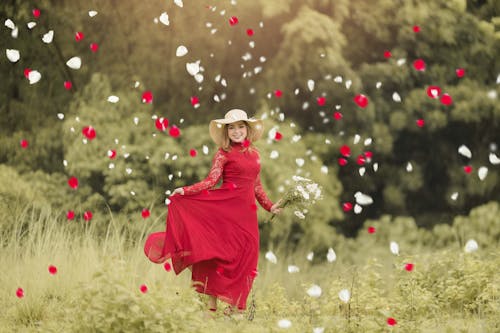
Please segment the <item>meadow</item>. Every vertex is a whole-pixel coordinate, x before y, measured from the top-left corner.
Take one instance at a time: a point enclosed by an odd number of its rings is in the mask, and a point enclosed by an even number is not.
[[[145,235],[163,227],[163,215],[146,219],[110,215],[90,222],[69,221],[46,207],[9,207],[16,215],[4,216],[1,232],[0,332],[322,332],[498,332],[500,328],[500,277],[500,256],[498,242],[500,209],[498,203],[492,202],[474,209],[468,216],[457,217],[450,225],[440,225],[431,230],[418,229],[410,218],[393,218],[386,216],[376,221],[366,221],[366,228],[353,240],[337,235],[329,253],[308,253],[307,248],[288,252],[286,244],[278,244],[274,249],[262,248],[258,274],[244,317],[227,317],[222,313],[223,304],[219,303],[218,313],[210,314],[204,310],[206,300],[191,289],[189,270],[177,276],[163,266],[150,263],[144,255],[142,247]],[[478,247],[463,247],[469,237],[477,241]],[[107,220],[106,228],[98,227]],[[268,251],[275,255],[276,261],[269,255]]]

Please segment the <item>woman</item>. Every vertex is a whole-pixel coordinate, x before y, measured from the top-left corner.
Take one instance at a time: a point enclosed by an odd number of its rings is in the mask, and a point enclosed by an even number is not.
[[[225,118],[212,120],[209,127],[210,135],[219,148],[214,157],[210,172],[204,180],[196,184],[174,189],[168,209],[166,232],[153,233],[147,239],[144,250],[149,259],[156,263],[162,263],[170,258],[176,275],[187,267],[191,268],[193,285],[197,292],[209,295],[208,308],[216,312],[218,299],[230,304],[229,312],[233,312],[235,307],[242,312],[246,307],[246,301],[257,273],[257,265],[259,253],[259,238],[256,199],[264,209],[276,214],[280,213],[279,203],[274,204],[267,196],[262,187],[260,179],[260,160],[258,152],[251,144],[262,136],[263,130],[262,120],[248,118],[245,110],[233,109],[226,113]],[[213,188],[222,177],[222,184],[218,189]]]

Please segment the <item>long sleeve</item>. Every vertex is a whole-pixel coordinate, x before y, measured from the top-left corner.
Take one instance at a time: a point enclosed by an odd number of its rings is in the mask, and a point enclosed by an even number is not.
[[[268,211],[270,211],[271,207],[272,207],[273,203],[268,197],[263,188],[262,185],[260,178],[260,174],[256,178],[254,190],[255,192],[255,196],[257,200],[262,207]]]
[[[213,187],[217,184],[220,179],[222,175],[225,162],[226,164],[227,159],[222,150],[220,148],[215,155],[212,162],[212,166],[207,176],[204,180],[194,184],[190,186],[183,187],[185,195],[195,194],[202,191]]]

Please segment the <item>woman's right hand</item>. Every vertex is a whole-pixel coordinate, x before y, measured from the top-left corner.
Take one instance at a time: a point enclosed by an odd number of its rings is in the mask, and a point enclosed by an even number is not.
[[[172,193],[171,196],[172,196],[176,194],[184,195],[184,190],[181,186],[180,188],[176,188]]]

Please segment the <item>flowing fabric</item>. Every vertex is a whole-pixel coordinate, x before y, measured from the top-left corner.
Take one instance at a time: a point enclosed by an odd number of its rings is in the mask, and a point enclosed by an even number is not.
[[[232,144],[230,152],[219,149],[215,155],[209,174],[203,181],[190,186],[183,187],[184,195],[171,195],[167,213],[166,232],[155,232],[147,238],[144,249],[146,255],[153,263],[163,263],[169,259],[176,274],[180,274],[186,267],[191,267],[193,285],[196,291],[214,296],[240,309],[246,309],[246,301],[256,275],[259,252],[259,238],[256,199],[264,209],[269,211],[273,204],[264,192],[260,179],[260,161],[258,151],[248,151],[240,144]],[[213,188],[222,177],[221,188]]]

